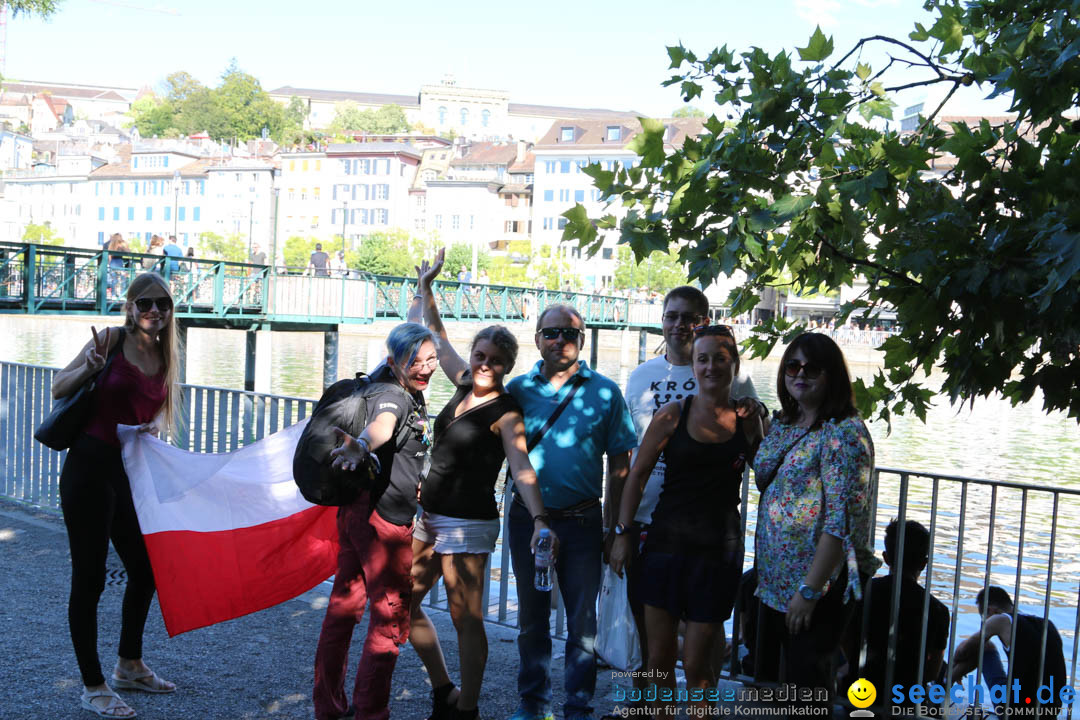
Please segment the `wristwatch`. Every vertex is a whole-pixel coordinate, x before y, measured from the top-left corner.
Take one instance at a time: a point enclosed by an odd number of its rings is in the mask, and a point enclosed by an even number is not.
[[[627,528],[623,523],[619,522],[614,526],[613,531],[616,536],[621,536],[627,532]]]
[[[798,591],[803,598],[810,601],[819,599],[823,596],[823,592],[820,590],[816,590],[804,583],[799,586]]]

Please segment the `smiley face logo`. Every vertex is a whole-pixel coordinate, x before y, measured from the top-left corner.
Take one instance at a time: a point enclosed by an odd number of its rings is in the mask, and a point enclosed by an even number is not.
[[[860,678],[849,687],[847,695],[851,704],[857,708],[866,708],[873,704],[876,699],[876,688],[871,682],[864,678]]]

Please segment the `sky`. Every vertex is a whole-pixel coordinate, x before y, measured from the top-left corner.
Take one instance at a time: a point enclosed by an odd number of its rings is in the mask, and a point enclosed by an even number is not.
[[[157,88],[168,73],[183,69],[213,87],[232,58],[269,91],[281,86],[416,95],[423,84],[435,84],[451,73],[459,86],[508,91],[511,102],[632,110],[651,116],[666,116],[683,103],[676,89],[660,86],[671,73],[665,47],[680,43],[701,55],[720,45],[739,50],[758,45],[772,52],[804,44],[817,25],[834,38],[838,52],[844,52],[861,37],[879,33],[904,38],[915,22],[929,19],[915,0],[689,0],[600,2],[587,0],[522,3],[483,0],[384,2],[365,0],[323,0],[306,4],[277,0],[62,0],[59,10],[48,20],[24,16],[9,18],[4,77],[8,80],[46,81]]]

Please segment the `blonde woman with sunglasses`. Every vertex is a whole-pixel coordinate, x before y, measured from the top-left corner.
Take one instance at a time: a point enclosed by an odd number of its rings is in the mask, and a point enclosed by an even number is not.
[[[155,693],[172,693],[176,685],[158,677],[142,660],[142,633],[156,586],[133,503],[116,430],[118,424],[138,425],[141,433],[172,429],[179,396],[178,382],[179,350],[170,290],[158,274],[146,273],[135,278],[126,293],[124,326],[92,331],[93,338],[56,377],[52,386],[53,398],[65,398],[103,368],[110,353],[116,353],[104,376],[98,378],[91,414],[84,431],[69,450],[60,477],[61,506],[71,548],[72,582],[68,614],[72,639],[84,686],[80,706],[104,718],[133,718],[136,712],[114,693],[101,671],[97,644],[97,606],[105,584],[108,547],[110,539],[123,563],[128,578],[124,594],[118,658],[111,679],[114,688]]]

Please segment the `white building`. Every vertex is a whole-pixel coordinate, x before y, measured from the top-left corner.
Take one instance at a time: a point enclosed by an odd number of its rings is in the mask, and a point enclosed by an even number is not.
[[[575,242],[560,248],[562,233],[567,220],[561,214],[579,203],[585,207],[590,217],[598,217],[610,211],[620,217],[626,214],[620,203],[608,210],[591,178],[581,171],[590,164],[597,163],[607,170],[633,167],[640,158],[626,146],[642,130],[639,121],[599,120],[581,120],[569,118],[556,121],[535,147],[535,181],[533,191],[533,242],[559,248],[562,256],[572,261],[574,271],[586,290],[612,285],[616,263],[617,231],[606,233],[600,253],[591,258],[585,257]],[[695,118],[665,119],[665,145],[670,148],[681,146],[687,136],[699,133],[702,128],[702,121]]]
[[[249,244],[257,244],[269,254],[272,244],[273,218],[273,196],[276,168],[273,162],[251,158],[227,158],[205,167],[206,183],[205,212],[204,226],[196,232],[210,231],[222,236],[239,235],[249,240]]]
[[[623,122],[630,122],[638,113],[594,108],[586,109],[518,103],[511,103],[508,91],[460,87],[450,75],[439,83],[422,86],[416,95],[408,95],[321,90],[286,86],[270,91],[271,98],[287,106],[294,97],[301,98],[308,110],[308,124],[311,129],[325,129],[334,118],[336,104],[343,102],[353,102],[362,110],[375,110],[394,103],[402,108],[410,125],[421,125],[439,135],[464,137],[475,140],[518,139],[535,141],[550,127],[553,120],[560,118],[575,118],[583,121],[621,118]]]
[[[29,136],[12,130],[5,126],[0,126],[0,173],[6,174],[13,170],[20,170],[27,169],[32,165],[33,139]]]
[[[0,239],[11,242],[21,242],[27,226],[32,223],[40,225],[47,224],[70,246],[94,247],[94,239],[89,221],[92,211],[89,203],[87,179],[92,172],[106,164],[106,160],[90,155],[60,155],[55,165],[38,165],[31,169],[16,170],[6,175],[4,185],[4,201],[0,208]]]
[[[294,235],[326,239],[343,234],[353,242],[368,234],[396,227],[408,228],[410,224],[409,192],[422,156],[422,151],[405,142],[365,142],[330,145],[325,152],[286,153],[281,156],[281,168],[279,214],[279,238],[287,238]]]

